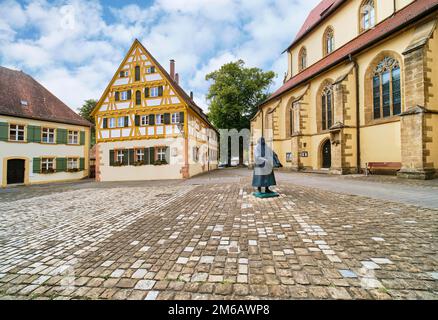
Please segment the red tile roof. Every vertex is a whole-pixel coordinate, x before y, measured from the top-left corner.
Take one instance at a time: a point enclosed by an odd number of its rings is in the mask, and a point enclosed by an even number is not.
[[[289,49],[302,39],[303,37],[309,33],[328,17],[332,13],[342,4],[347,0],[322,0],[310,13],[299,31],[296,36],[293,42],[287,50]]]
[[[302,84],[315,76],[347,59],[350,55],[354,55],[369,47],[373,44],[384,39],[393,33],[405,27],[433,11],[438,9],[438,0],[417,0],[401,10],[389,18],[380,23],[374,28],[360,35],[340,48],[301,72],[289,80],[266,100],[263,105],[276,98],[288,91]]]
[[[62,123],[85,126],[92,126],[92,124],[78,115],[66,105],[34,79],[30,76],[22,72],[0,67],[0,115],[4,115],[9,116],[32,119],[53,122]],[[27,106],[22,105],[22,101],[27,101]]]

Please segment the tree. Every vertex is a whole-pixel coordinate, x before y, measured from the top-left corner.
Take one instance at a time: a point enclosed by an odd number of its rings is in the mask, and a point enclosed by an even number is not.
[[[94,124],[95,124],[95,120],[93,116],[91,114],[97,104],[97,101],[93,99],[90,99],[85,101],[84,105],[80,108],[79,109],[79,115],[90,122]],[[95,138],[95,131],[93,127],[91,130],[91,146],[92,148],[95,144],[96,139]]]
[[[256,113],[259,104],[269,97],[268,89],[276,75],[271,71],[265,72],[258,68],[246,68],[243,60],[238,60],[224,65],[218,70],[211,73],[206,76],[206,80],[213,82],[206,97],[209,103],[209,111],[208,116],[215,126],[221,129],[235,129],[240,130],[246,128],[250,129],[250,120]]]
[[[79,115],[83,117],[85,119],[94,124],[95,124],[95,121],[93,116],[91,116],[92,111],[93,111],[97,104],[97,101],[93,99],[88,99],[90,100],[86,100],[84,104],[80,109],[79,107]]]

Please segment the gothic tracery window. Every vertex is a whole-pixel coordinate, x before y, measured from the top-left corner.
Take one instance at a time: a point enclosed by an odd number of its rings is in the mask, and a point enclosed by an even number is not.
[[[305,47],[302,47],[299,53],[299,71],[301,71],[307,68],[307,51]]]
[[[374,1],[372,0],[365,0],[362,4],[360,8],[360,26],[361,32],[365,31],[375,26],[376,18]]]
[[[325,32],[324,35],[324,55],[327,55],[333,52],[334,50],[334,33],[333,28],[329,27],[328,27]]]
[[[322,98],[322,105],[321,103],[322,109],[322,114],[321,112],[322,118],[322,130],[327,130],[331,128],[333,124],[334,115],[333,112],[333,90],[332,85],[328,85],[324,89],[323,88],[321,100]]]
[[[373,115],[375,120],[401,114],[401,76],[400,65],[398,61],[390,57],[386,57],[375,67],[373,75]]]

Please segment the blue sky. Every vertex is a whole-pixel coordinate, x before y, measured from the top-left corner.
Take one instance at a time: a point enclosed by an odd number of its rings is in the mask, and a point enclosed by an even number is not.
[[[151,0],[143,1],[121,0],[102,1],[98,0],[58,0],[54,1],[42,0],[30,1],[0,0],[0,65],[23,71],[33,76],[73,109],[77,109],[86,99],[99,98],[135,38],[139,39],[167,70],[170,59],[175,59],[183,88],[194,93],[196,102],[207,111],[208,104],[204,97],[210,84],[205,79],[206,74],[217,69],[225,63],[242,59],[250,66],[275,71],[278,75],[272,91],[281,84],[287,65],[286,56],[280,54],[290,43],[309,12],[320,0]]]

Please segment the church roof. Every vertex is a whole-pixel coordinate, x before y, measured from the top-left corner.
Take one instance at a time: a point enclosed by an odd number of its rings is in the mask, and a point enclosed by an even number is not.
[[[295,88],[323,72],[333,67],[342,62],[347,60],[352,56],[368,48],[372,45],[384,39],[421,18],[438,9],[438,0],[422,0],[420,1],[415,1],[380,23],[373,28],[361,34],[332,53],[302,71],[290,79],[267,99],[261,105],[261,106],[279,97],[283,94]]]

